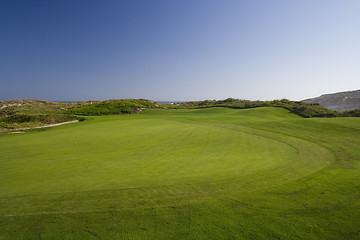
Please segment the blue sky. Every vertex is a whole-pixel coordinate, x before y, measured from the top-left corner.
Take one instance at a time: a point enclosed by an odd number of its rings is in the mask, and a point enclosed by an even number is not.
[[[360,89],[360,1],[304,0],[284,1],[252,0],[245,1],[219,0],[183,0],[179,1],[137,0],[122,1],[64,0],[60,1],[12,0],[0,2],[0,100],[31,98],[47,100],[96,100],[126,98],[143,98],[155,100],[194,100],[235,98],[255,100],[289,99],[298,100],[333,92]]]

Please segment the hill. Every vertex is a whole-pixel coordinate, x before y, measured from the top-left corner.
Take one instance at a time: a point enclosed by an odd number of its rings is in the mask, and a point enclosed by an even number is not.
[[[125,114],[137,112],[141,111],[141,109],[146,108],[155,108],[161,106],[156,102],[144,99],[119,99],[117,100],[109,100],[87,104],[83,104],[75,107],[68,110],[68,113],[73,114],[87,116],[107,115],[116,114]]]
[[[124,99],[118,100],[96,101],[70,102],[54,102],[30,99],[20,99],[16,100],[0,101],[0,130],[17,129],[21,128],[36,127],[76,120],[84,120],[85,118],[80,116],[108,115],[111,114],[121,114],[138,112],[143,108],[148,108],[159,107],[159,104],[152,101],[141,99]]]
[[[67,109],[69,109],[80,105],[80,103],[72,103],[52,102],[39,100],[29,99],[20,99],[16,100],[0,101],[0,130],[13,129],[32,127],[36,127],[44,125],[52,124],[70,121],[75,120],[81,120],[82,118],[71,115],[66,113]]]
[[[341,111],[346,111],[351,110],[360,109],[360,90],[357,90],[353,91],[341,92],[329,94],[325,94],[318,97],[304,100],[305,102],[312,103],[317,103],[328,108],[332,110]]]
[[[229,98],[224,100],[206,100],[202,101],[182,102],[176,104],[171,106],[171,108],[199,108],[220,107],[224,107],[238,109],[245,109],[263,107],[278,107],[286,109],[293,113],[305,118],[316,117],[336,117],[340,116],[338,112],[331,110],[316,103],[308,103],[301,101],[291,101],[286,99],[269,101],[253,101]],[[353,113],[349,113],[345,116],[353,116]]]

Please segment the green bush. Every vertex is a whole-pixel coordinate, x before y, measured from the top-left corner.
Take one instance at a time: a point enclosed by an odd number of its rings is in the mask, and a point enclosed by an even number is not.
[[[356,110],[351,110],[342,112],[341,115],[343,117],[360,117],[360,109],[354,109]]]
[[[25,114],[15,114],[17,115],[13,115],[3,118],[3,121],[6,123],[19,123],[30,122],[34,119],[33,116]]]
[[[102,115],[121,114],[127,114],[135,112],[140,108],[152,108],[159,107],[159,105],[152,101],[141,99],[126,99],[122,100],[111,100],[99,102],[85,104],[68,110],[68,113],[79,115],[90,116]]]

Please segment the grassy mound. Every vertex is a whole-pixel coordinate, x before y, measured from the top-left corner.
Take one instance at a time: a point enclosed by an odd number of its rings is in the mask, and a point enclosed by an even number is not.
[[[149,100],[139,99],[122,99],[118,100],[110,100],[92,103],[84,105],[79,106],[68,110],[68,113],[73,114],[87,116],[105,115],[118,114],[126,114],[130,113],[137,112],[143,108],[152,108],[159,107],[158,103]]]
[[[75,106],[80,103],[64,103],[35,100],[16,100],[4,101],[0,102],[0,130],[19,129],[17,128],[35,127],[50,124],[65,122],[75,120],[82,120],[84,119],[66,113],[66,110]]]
[[[228,98],[228,99],[216,101],[214,100],[197,101],[187,102],[182,102],[170,107],[171,108],[197,108],[220,107],[225,107],[239,109],[244,109],[262,107],[279,107],[284,108],[302,117],[308,118],[315,117],[336,117],[345,116],[343,117],[356,116],[353,112],[348,112],[347,114],[343,114],[336,111],[333,111],[316,103],[309,103],[301,101],[299,102],[294,101],[290,101],[286,99],[269,101],[258,101],[242,100],[238,99]]]
[[[85,120],[85,118],[74,115],[92,116],[101,115],[119,114],[139,112],[144,108],[152,108],[157,107],[160,105],[152,101],[140,99],[123,99],[121,100],[95,101],[79,102],[68,103],[62,102],[53,102],[37,100],[13,100],[0,102],[0,131],[3,130],[16,129],[30,127],[35,127],[50,124],[65,122],[75,120]]]

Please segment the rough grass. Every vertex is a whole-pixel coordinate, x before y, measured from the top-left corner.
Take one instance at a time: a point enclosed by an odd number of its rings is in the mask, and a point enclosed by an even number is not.
[[[0,101],[0,132],[5,131],[16,129],[32,127],[37,127],[50,124],[65,122],[75,120],[81,120],[82,118],[70,115],[66,113],[66,109],[72,108],[85,103],[69,103],[53,102],[37,100],[27,99],[29,100],[18,100]]]
[[[95,117],[80,123],[43,130],[34,130],[21,134],[0,135],[0,239],[357,239],[360,235],[360,163],[360,119],[350,118],[318,119],[304,119],[281,108],[229,109],[224,108],[185,110],[145,110],[139,114]]]

